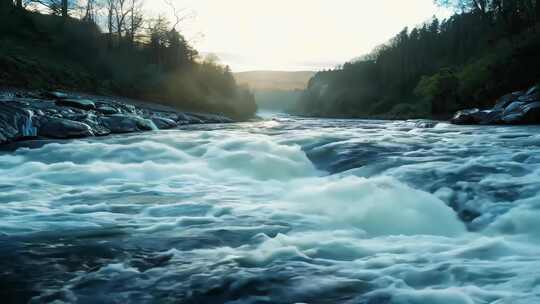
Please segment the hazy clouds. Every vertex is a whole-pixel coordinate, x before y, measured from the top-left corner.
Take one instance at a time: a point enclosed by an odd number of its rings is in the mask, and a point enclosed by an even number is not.
[[[186,8],[195,13],[196,17],[185,23],[183,30],[188,37],[197,37],[195,46],[202,51],[220,54],[224,62],[230,64],[234,70],[271,69],[298,70],[326,68],[366,53],[376,46],[388,40],[405,26],[414,26],[435,15],[445,15],[446,13],[435,7],[432,0],[417,0],[407,1],[385,0],[370,1],[360,0],[341,0],[337,1],[323,0],[227,0],[174,0],[179,8]],[[151,4],[155,10],[168,9],[163,3],[157,1]]]

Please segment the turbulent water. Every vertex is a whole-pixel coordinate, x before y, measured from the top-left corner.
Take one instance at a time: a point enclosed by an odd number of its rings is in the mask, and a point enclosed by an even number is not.
[[[441,124],[429,129],[415,127],[415,122],[301,119],[283,116],[251,123],[189,127],[177,130],[47,144],[33,149],[24,148],[0,154],[0,294],[5,302],[103,303],[318,303],[401,304],[540,303],[540,127],[466,127]]]

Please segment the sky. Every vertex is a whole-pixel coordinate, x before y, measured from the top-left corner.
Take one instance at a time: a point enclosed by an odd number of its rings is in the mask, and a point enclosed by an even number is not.
[[[181,24],[178,28],[202,54],[212,53],[218,55],[222,63],[229,65],[234,72],[257,70],[281,70],[285,71],[308,70],[318,70],[334,67],[347,61],[368,53],[375,47],[389,40],[406,26],[413,27],[429,19],[434,15],[443,18],[448,16],[449,12],[435,6],[431,0],[247,0],[171,0],[178,10],[183,9],[185,14],[192,16]],[[151,0],[146,3],[153,12],[161,12],[171,15],[171,8],[162,0]]]

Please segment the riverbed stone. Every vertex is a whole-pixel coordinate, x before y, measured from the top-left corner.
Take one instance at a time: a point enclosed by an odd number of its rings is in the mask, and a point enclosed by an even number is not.
[[[90,100],[86,99],[61,99],[55,103],[59,106],[64,106],[81,109],[84,110],[93,110],[96,108],[94,102]]]
[[[507,123],[514,124],[540,124],[540,101],[529,103],[520,103],[519,107],[515,108],[507,115],[503,116],[503,120]]]
[[[495,110],[503,110],[511,103],[518,100],[518,98],[522,96],[525,93],[521,91],[517,91],[519,92],[514,92],[503,96],[498,100],[496,104],[493,108]]]
[[[42,137],[53,138],[58,139],[77,138],[95,136],[91,128],[86,124],[76,121],[66,119],[56,118],[47,118],[41,125],[38,130],[38,135]]]
[[[178,112],[173,109],[138,101],[134,104],[116,100],[109,97],[92,97],[80,98],[73,94],[57,92],[38,93],[30,92],[22,92],[16,95],[0,92],[0,144],[37,137],[46,138],[62,139],[95,136],[103,136],[111,134],[148,131],[162,129],[170,129],[183,124],[224,122],[232,122],[222,115]]]
[[[436,126],[437,126],[438,122],[434,121],[426,120],[422,120],[415,123],[415,125],[416,128],[424,129],[428,129],[433,128]]]
[[[152,116],[154,117],[151,117],[152,122],[160,129],[171,129],[177,127],[178,125],[174,120],[162,117],[156,116]]]
[[[101,117],[101,121],[105,127],[109,129],[113,133],[128,133],[142,131],[148,131],[152,130],[157,129],[153,123],[153,122],[134,115],[117,114],[109,116]]]
[[[540,90],[535,86],[525,92],[521,91],[505,95],[499,99],[492,109],[470,109],[458,111],[451,120],[452,123],[459,124],[540,124]]]
[[[37,131],[33,121],[34,113],[33,111],[25,107],[25,102],[20,103],[16,101],[2,101],[0,104],[0,132],[1,136],[0,143],[1,143],[34,137],[37,135]]]
[[[458,111],[450,121],[454,124],[475,124],[480,122],[481,118],[480,110],[476,108],[472,109],[465,110],[459,111]]]
[[[68,94],[61,92],[55,91],[51,91],[49,92],[45,92],[40,95],[45,98],[56,99],[66,99],[70,96]]]
[[[97,111],[105,115],[109,115],[118,114],[119,112],[118,110],[110,106],[101,106],[97,108]]]

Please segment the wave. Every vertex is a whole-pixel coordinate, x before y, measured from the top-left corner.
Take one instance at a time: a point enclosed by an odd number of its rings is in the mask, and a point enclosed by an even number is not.
[[[347,121],[295,121],[258,122],[209,131],[204,126],[146,134],[48,144],[35,149],[22,148],[12,153],[0,155],[0,242],[7,245],[0,250],[0,267],[6,272],[0,283],[9,282],[33,297],[33,302],[109,302],[118,301],[148,303],[173,299],[185,303],[535,303],[538,299],[538,269],[540,248],[534,242],[540,234],[536,219],[540,192],[537,184],[540,162],[522,146],[535,144],[534,136],[513,136],[509,128],[476,135],[472,130],[443,125],[433,129],[416,129],[408,124]],[[340,170],[325,170],[324,165],[345,155],[343,159],[358,157],[363,163],[352,161]],[[379,147],[372,159],[357,151]],[[463,218],[463,210],[473,210],[479,214],[471,220]],[[305,127],[294,129],[290,125],[301,124]]]

